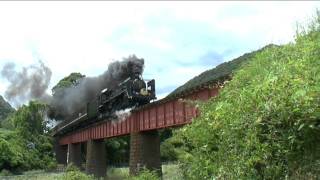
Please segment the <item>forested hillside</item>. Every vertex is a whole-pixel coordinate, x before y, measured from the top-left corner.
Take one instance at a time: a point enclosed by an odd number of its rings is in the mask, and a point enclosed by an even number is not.
[[[44,104],[34,101],[30,101],[28,105],[24,105],[16,111],[8,116],[5,120],[2,121],[0,131],[0,174],[4,174],[19,173],[26,170],[37,169],[50,169],[55,167],[56,163],[54,159],[52,139],[48,133],[49,130],[47,126],[48,121],[45,117],[47,106]]]
[[[5,101],[5,100],[0,94],[0,121],[4,120],[9,114],[15,111],[7,101]]]
[[[233,72],[234,72],[243,65],[247,63],[252,59],[254,58],[256,54],[269,48],[275,47],[279,47],[278,45],[270,44],[256,51],[250,52],[251,53],[246,53],[243,55],[230,61],[222,63],[214,68],[208,70],[193,78],[181,86],[176,89],[171,93],[167,96],[170,97],[175,96],[190,90],[195,89],[200,86],[203,86],[207,84],[212,84],[216,82],[231,78]],[[214,59],[211,60],[214,61]]]

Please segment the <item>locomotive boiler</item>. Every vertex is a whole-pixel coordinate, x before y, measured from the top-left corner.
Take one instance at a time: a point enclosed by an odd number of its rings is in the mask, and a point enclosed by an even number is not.
[[[99,105],[98,109],[100,113],[107,113],[128,108],[130,107],[139,106],[149,103],[152,99],[155,99],[154,89],[155,85],[154,80],[148,81],[147,83],[143,81],[145,80],[139,79],[133,79],[129,78],[124,81],[125,82],[120,83],[117,89],[113,90],[106,89],[102,90],[102,91],[99,97]]]
[[[142,76],[139,74],[135,74],[122,82],[115,87],[109,89],[107,88],[102,90],[96,100],[92,101],[87,104],[87,116],[89,119],[98,118],[114,117],[116,111],[123,110],[129,108],[138,107],[144,105],[148,103],[152,100],[156,99],[155,92],[155,81],[154,79],[147,81],[143,80]]]

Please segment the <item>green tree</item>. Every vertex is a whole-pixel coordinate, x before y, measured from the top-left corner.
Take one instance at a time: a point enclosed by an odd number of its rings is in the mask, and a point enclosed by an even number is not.
[[[24,161],[23,156],[24,149],[20,146],[20,142],[18,134],[15,132],[10,130],[0,129],[0,170],[6,168],[7,170],[14,171],[24,165]]]
[[[54,158],[53,151],[52,138],[48,133],[48,129],[47,125],[48,121],[46,118],[47,105],[41,103],[36,101],[31,101],[28,105],[24,105],[18,109],[15,113],[11,114],[6,121],[10,122],[10,124],[14,127],[10,130],[4,130],[0,131],[0,169],[5,168],[8,170],[15,172],[17,171],[24,170],[44,168],[55,163]]]
[[[66,88],[78,85],[80,79],[84,78],[85,76],[86,75],[81,75],[83,74],[76,72],[71,73],[69,76],[67,76],[65,77],[58,82],[52,89],[52,94],[54,95],[59,91],[65,88]]]
[[[120,165],[127,164],[129,163],[130,143],[130,137],[128,136],[124,136],[120,137],[117,137],[109,139],[107,139],[105,144],[106,148],[106,153],[109,158],[107,163],[111,165]]]
[[[4,99],[1,95],[0,98],[0,122],[1,122],[7,118],[9,114],[13,113],[15,110],[16,109],[12,108],[12,106],[6,101]]]
[[[52,89],[53,101],[52,103],[54,104],[58,103],[59,105],[59,102],[56,102],[60,99],[63,99],[65,96],[66,89],[69,88],[76,87],[79,83],[81,79],[85,77],[86,76],[81,74],[81,73],[74,72],[67,76],[65,77],[58,82]],[[53,119],[64,119],[64,116],[62,112],[58,109],[52,106],[51,105],[48,112],[48,116]]]
[[[30,100],[29,105],[24,105],[18,109],[16,113],[15,113],[10,117],[8,118],[13,122],[14,126],[18,132],[19,132],[25,137],[31,137],[34,135],[42,135],[46,132],[48,131],[47,125],[48,121],[46,118],[47,105],[36,101],[31,101]]]

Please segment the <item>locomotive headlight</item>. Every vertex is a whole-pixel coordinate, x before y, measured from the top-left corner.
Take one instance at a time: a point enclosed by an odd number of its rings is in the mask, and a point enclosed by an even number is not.
[[[145,96],[149,95],[148,91],[144,88],[143,87],[140,91],[140,94],[144,96]]]

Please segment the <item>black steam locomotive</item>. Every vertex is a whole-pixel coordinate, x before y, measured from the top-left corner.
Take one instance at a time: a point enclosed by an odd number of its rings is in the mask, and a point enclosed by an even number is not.
[[[155,92],[155,80],[153,79],[145,82],[142,78],[141,75],[133,76],[128,78],[113,89],[103,89],[98,96],[96,100],[92,101],[87,104],[87,119],[99,119],[109,117],[114,117],[116,111],[139,106],[144,105],[150,102],[151,100],[156,99]]]
[[[76,115],[68,120],[61,123],[56,128],[55,132],[64,133],[93,123],[99,121],[104,120],[117,119],[116,112],[120,110],[137,107],[150,103],[150,101],[156,99],[155,92],[155,80],[144,81],[142,78],[143,64],[135,63],[128,64],[130,70],[128,74],[128,78],[117,85],[111,88],[107,89],[103,89],[92,101],[88,102],[86,108],[83,109],[83,114]]]
[[[110,89],[103,89],[99,94],[96,99],[92,100],[91,102],[87,103],[86,113],[70,121],[65,121],[57,126],[54,132],[65,133],[74,129],[99,121],[106,119],[118,119],[115,112],[121,110],[129,108],[138,107],[146,104],[150,102],[151,100],[156,99],[155,92],[155,80],[153,79],[145,82],[140,75],[130,77],[124,81],[114,88]]]

